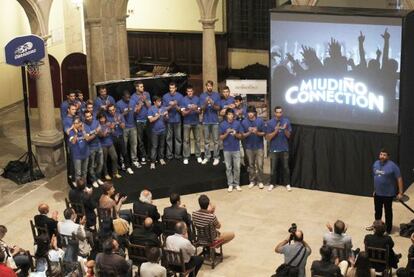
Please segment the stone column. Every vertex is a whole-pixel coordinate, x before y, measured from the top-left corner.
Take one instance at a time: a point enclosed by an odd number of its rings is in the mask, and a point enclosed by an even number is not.
[[[36,34],[44,38],[45,44],[45,56],[42,61],[44,64],[39,67],[40,75],[36,82],[38,104],[40,128],[40,131],[32,137],[32,142],[35,147],[35,152],[40,168],[47,177],[51,177],[62,171],[65,167],[65,163],[63,145],[63,136],[61,132],[57,130],[54,109],[53,93],[47,47],[47,40],[50,36],[48,34],[48,25],[50,9],[52,4],[52,0],[44,0],[40,1],[28,0],[18,0],[28,17],[32,33]]]
[[[86,20],[86,24],[88,27],[88,32],[87,49],[90,50],[87,55],[88,57],[88,66],[90,75],[88,79],[89,79],[91,84],[90,89],[90,96],[94,99],[96,96],[95,89],[93,85],[94,83],[104,81],[105,79],[105,72],[104,53],[102,37],[102,27],[100,18],[92,18]]]
[[[129,65],[126,24],[127,0],[89,0],[84,2],[84,11],[86,31],[86,43],[89,79],[92,98],[96,96],[94,85],[96,83],[114,79],[120,79],[129,78]]]
[[[218,19],[216,17],[216,12],[217,8],[218,0],[197,0],[198,5],[200,10],[201,19],[198,21],[202,24],[203,32],[202,46],[203,52],[203,84],[208,80],[212,80],[214,83],[215,89],[217,89],[217,59],[216,54],[215,31],[215,23]]]
[[[127,37],[126,20],[127,16],[123,16],[125,17],[118,18],[117,21],[118,43],[119,53],[118,51],[119,57],[118,59],[119,73],[122,78],[130,78],[129,64],[128,45],[127,41]]]
[[[45,56],[43,60],[44,64],[39,67],[40,75],[36,82],[40,127],[40,131],[32,137],[32,142],[35,147],[35,151],[39,165],[43,173],[48,177],[54,176],[61,171],[65,169],[65,163],[63,141],[63,133],[57,130],[54,109],[54,103],[50,69],[47,47],[47,36],[45,39]]]

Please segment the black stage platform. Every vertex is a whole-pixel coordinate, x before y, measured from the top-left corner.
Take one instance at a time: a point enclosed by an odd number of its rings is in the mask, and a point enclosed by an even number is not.
[[[182,160],[166,160],[167,164],[163,166],[158,163],[156,165],[156,169],[151,170],[148,163],[139,169],[133,167],[134,174],[130,175],[125,172],[121,172],[122,178],[112,180],[117,192],[128,195],[127,203],[135,201],[139,198],[140,191],[146,188],[152,192],[154,199],[168,197],[172,192],[176,192],[182,195],[219,189],[227,188],[227,184],[225,170],[225,165],[222,158],[218,166],[213,166],[211,161],[204,165],[198,163],[193,156],[189,161],[189,165],[184,165]],[[248,185],[248,174],[244,166],[241,166],[241,185]]]

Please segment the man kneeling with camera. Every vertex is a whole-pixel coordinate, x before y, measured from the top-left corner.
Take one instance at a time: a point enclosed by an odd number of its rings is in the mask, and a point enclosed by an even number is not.
[[[292,225],[289,229],[289,237],[278,244],[275,248],[275,252],[280,254],[284,254],[284,264],[278,267],[274,276],[280,277],[287,276],[292,276],[305,277],[305,270],[306,262],[308,257],[311,253],[311,249],[309,245],[304,241],[303,236],[304,238],[302,230],[297,230],[296,224],[292,224]]]

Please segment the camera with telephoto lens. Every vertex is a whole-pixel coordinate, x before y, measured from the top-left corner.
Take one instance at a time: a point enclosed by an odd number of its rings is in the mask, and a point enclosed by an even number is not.
[[[297,227],[296,223],[292,223],[290,229],[289,227],[288,231],[290,234],[290,239],[289,241],[293,240],[295,237],[295,232],[297,231]]]

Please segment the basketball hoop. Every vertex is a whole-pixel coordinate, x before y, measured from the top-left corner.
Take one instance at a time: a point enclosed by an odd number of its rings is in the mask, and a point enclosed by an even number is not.
[[[31,61],[26,64],[26,70],[29,75],[30,78],[34,80],[37,80],[40,76],[40,66],[44,64],[42,61]]]

